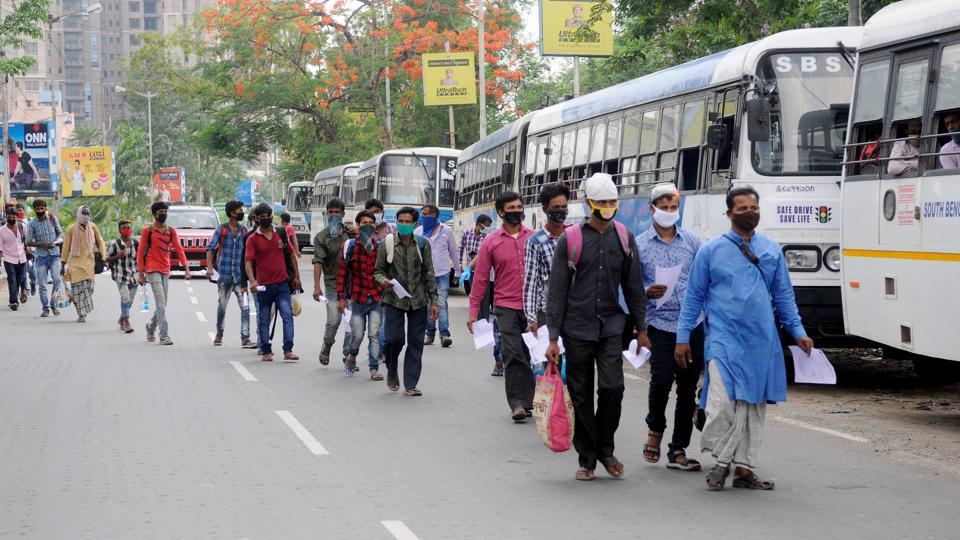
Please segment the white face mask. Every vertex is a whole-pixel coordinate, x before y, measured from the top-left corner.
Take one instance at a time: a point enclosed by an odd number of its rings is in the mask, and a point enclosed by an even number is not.
[[[655,209],[653,219],[656,224],[663,228],[668,228],[672,227],[676,224],[680,217],[679,211],[675,212],[667,212],[659,209]]]

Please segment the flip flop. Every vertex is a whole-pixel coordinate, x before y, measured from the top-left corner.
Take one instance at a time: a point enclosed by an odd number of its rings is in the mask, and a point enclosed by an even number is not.
[[[735,477],[732,483],[732,487],[756,490],[773,490],[775,485],[773,481],[762,480],[752,471],[748,471],[747,474]]]
[[[597,459],[604,467],[607,473],[614,478],[620,478],[624,476],[624,465],[614,456],[609,456],[611,457]]]
[[[726,479],[729,473],[729,467],[722,465],[716,465],[707,475],[705,479],[709,489],[715,491],[719,491],[723,489],[725,484]]]
[[[575,479],[579,481],[591,481],[595,479],[595,474],[593,470],[580,467],[582,468],[578,469],[575,475]]]

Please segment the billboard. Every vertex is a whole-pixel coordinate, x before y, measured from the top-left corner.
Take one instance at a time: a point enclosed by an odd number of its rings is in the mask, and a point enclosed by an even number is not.
[[[541,44],[541,53],[546,56],[593,56],[597,57],[612,56],[613,49],[612,12],[606,10],[601,19],[581,33],[582,40],[578,40],[577,31],[585,25],[590,18],[592,7],[601,3],[600,1],[564,0],[540,0]]]
[[[248,207],[252,207],[257,198],[259,187],[259,181],[251,179],[238,185],[236,191],[236,199]]]
[[[425,106],[439,106],[473,104],[477,103],[477,86],[475,76],[475,52],[447,53],[426,53],[422,55],[422,70]]]
[[[153,200],[171,203],[183,203],[185,199],[185,168],[179,167],[169,167],[160,169],[154,175],[152,184],[151,195]]]
[[[375,117],[375,110],[373,106],[363,105],[355,105],[351,106],[348,106],[348,115],[353,121],[354,127],[361,127],[367,123],[367,121]]]
[[[11,191],[13,197],[40,196],[51,196],[56,192],[58,178],[56,160],[55,126],[52,122],[27,123],[10,123],[8,142],[9,162],[3,166],[5,170],[10,172]]]
[[[62,174],[61,178],[62,196],[67,197],[111,196],[115,195],[115,165],[113,148],[105,146],[81,148],[64,148],[61,153]]]

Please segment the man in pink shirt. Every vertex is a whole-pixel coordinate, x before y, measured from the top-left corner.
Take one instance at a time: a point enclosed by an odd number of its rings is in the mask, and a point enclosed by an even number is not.
[[[503,225],[483,240],[477,258],[470,298],[470,313],[467,323],[468,329],[473,332],[472,324],[477,321],[492,269],[495,273],[494,290],[494,311],[501,331],[506,394],[513,421],[520,423],[531,415],[534,390],[534,381],[529,354],[521,337],[528,325],[523,310],[524,256],[526,241],[534,232],[523,225],[524,215],[522,199],[517,192],[504,192],[496,200],[495,207]]]
[[[16,311],[20,303],[26,302],[26,290],[21,288],[26,282],[26,276],[27,250],[25,242],[25,233],[17,221],[17,209],[12,205],[8,205],[5,210],[6,224],[0,228],[0,254],[3,262],[4,270],[7,275],[9,294],[9,305],[11,310]]]

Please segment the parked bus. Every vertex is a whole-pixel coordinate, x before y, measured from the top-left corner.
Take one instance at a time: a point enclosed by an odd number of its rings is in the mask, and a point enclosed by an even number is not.
[[[362,162],[355,162],[322,170],[315,175],[314,182],[313,196],[311,204],[312,222],[318,225],[313,229],[317,231],[326,226],[326,203],[335,198],[340,198],[346,206],[346,222],[353,223],[353,195],[357,172]]]
[[[285,210],[291,217],[291,222],[296,234],[298,245],[306,247],[312,245],[311,222],[312,224],[311,204],[314,188],[314,183],[309,181],[299,181],[289,184],[284,201]]]
[[[456,177],[460,150],[434,147],[387,150],[369,159],[360,166],[357,178],[354,202],[355,209],[360,210],[369,198],[378,198],[385,206],[384,219],[395,223],[397,210],[405,206],[412,206],[418,210],[425,204],[436,204],[440,210],[439,221],[448,223],[452,220]]]
[[[566,181],[578,197],[581,180],[600,170],[614,176],[621,195],[618,216],[636,234],[651,226],[648,195],[653,184],[670,180],[681,190],[682,226],[709,238],[729,230],[724,197],[730,188],[750,184],[761,194],[761,231],[783,245],[800,311],[808,331],[817,338],[832,337],[844,340],[840,286],[840,177],[849,100],[852,93],[853,59],[850,54],[859,45],[861,28],[820,28],[788,31],[639,78],[540,110],[467,148],[462,155],[458,188],[458,227],[467,226],[476,209],[491,209],[496,193],[508,189],[520,192],[528,209],[527,225],[536,228],[544,222],[537,198],[544,183]],[[584,204],[574,205],[579,216],[585,215]]]
[[[935,375],[945,367],[955,370],[958,366],[943,361],[960,361],[960,350],[954,343],[960,319],[955,310],[960,301],[960,145],[960,8],[955,0],[907,0],[883,8],[866,23],[860,48],[843,183],[842,278],[846,331],[881,344],[887,352],[902,351],[913,360],[920,375]]]

